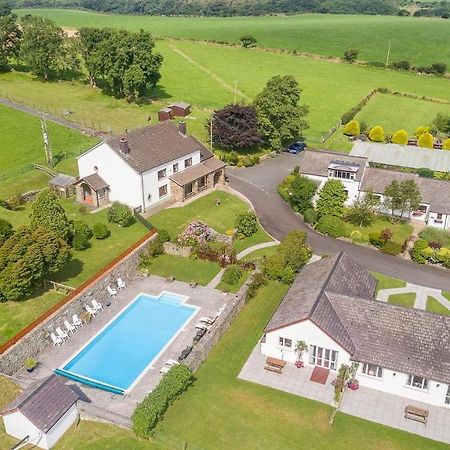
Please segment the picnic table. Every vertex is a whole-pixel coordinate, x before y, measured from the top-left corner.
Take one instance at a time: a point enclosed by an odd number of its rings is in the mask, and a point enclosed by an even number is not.
[[[264,368],[266,370],[275,372],[281,374],[283,369],[286,365],[286,361],[271,357],[267,357],[266,362],[266,364]]]

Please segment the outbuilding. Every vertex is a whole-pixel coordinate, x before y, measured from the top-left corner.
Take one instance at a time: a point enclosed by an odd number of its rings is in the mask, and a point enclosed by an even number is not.
[[[35,386],[26,390],[11,403],[5,407],[1,414],[3,418],[6,433],[18,439],[22,442],[45,449],[51,449],[56,443],[78,418],[77,403],[79,396],[56,375],[52,375]]]
[[[171,104],[167,107],[172,110],[173,116],[178,117],[184,117],[190,114],[191,112],[191,105],[187,103],[183,102],[179,102]]]
[[[171,120],[174,116],[173,110],[171,108],[167,107],[166,107],[159,110],[158,115],[158,119],[160,122],[168,120]]]
[[[49,181],[49,185],[52,190],[60,197],[64,198],[68,198],[74,194],[74,185],[77,179],[73,176],[61,173],[59,173]]]

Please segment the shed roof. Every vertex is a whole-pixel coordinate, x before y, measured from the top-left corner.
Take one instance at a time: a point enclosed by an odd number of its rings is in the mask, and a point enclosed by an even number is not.
[[[84,177],[77,181],[77,184],[83,182],[83,181],[89,185],[94,191],[99,191],[97,190],[109,187],[108,183],[96,173]]]
[[[168,108],[174,107],[178,107],[183,109],[187,109],[191,107],[191,104],[184,102],[175,102],[169,105],[168,104]]]
[[[189,183],[194,181],[215,171],[221,169],[227,165],[216,158],[210,158],[200,163],[195,165],[187,169],[177,173],[171,176],[170,179],[180,186],[184,186]]]
[[[50,184],[54,186],[66,187],[71,185],[75,183],[76,181],[76,177],[69,175],[61,173],[59,173],[49,181],[49,185]]]
[[[49,431],[61,418],[78,400],[79,396],[63,382],[61,378],[56,375],[52,375],[45,379],[37,386],[25,391],[12,402],[4,408],[1,414],[6,415],[18,411],[20,412],[40,430],[45,433]]]

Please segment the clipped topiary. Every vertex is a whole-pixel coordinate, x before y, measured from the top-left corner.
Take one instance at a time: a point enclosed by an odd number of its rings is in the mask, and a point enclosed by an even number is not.
[[[319,232],[335,238],[344,236],[345,232],[345,228],[344,223],[341,218],[334,216],[326,215],[321,217],[317,223],[316,228]]]
[[[344,130],[344,134],[347,136],[354,136],[360,134],[360,125],[358,121],[356,120],[351,120],[345,125]]]
[[[395,132],[392,137],[392,141],[394,144],[405,145],[408,143],[408,134],[405,129],[400,129]]]
[[[420,147],[429,148],[433,148],[433,137],[430,133],[426,132],[419,137],[418,142],[418,146]]]
[[[444,140],[442,148],[445,150],[450,150],[450,138],[449,138],[445,140]]]
[[[374,142],[383,142],[385,138],[385,134],[384,129],[380,126],[376,126],[372,128],[369,133],[369,139]]]
[[[429,131],[429,127],[421,126],[420,126],[415,130],[414,135],[417,139],[418,138],[423,134]]]
[[[402,245],[396,242],[392,241],[387,241],[380,249],[383,253],[395,256],[396,255],[400,254],[403,250]]]

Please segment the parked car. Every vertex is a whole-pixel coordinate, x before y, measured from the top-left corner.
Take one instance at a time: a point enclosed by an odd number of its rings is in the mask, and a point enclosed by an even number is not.
[[[306,149],[306,143],[302,141],[298,141],[293,143],[288,146],[287,151],[292,154],[297,154]]]

